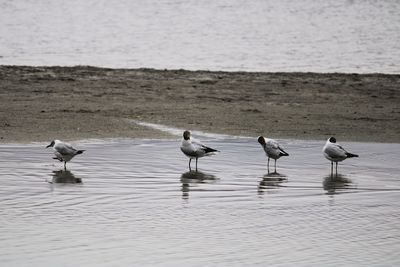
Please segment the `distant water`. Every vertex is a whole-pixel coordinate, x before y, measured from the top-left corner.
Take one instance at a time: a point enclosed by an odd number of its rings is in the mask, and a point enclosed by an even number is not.
[[[312,0],[292,1],[256,0],[252,1],[236,0],[154,0],[138,1],[120,0],[112,1],[102,0],[72,1],[54,0],[0,0],[0,64],[33,65],[86,65],[135,68],[142,67],[177,69],[181,68],[193,70],[202,69],[212,70],[275,71],[349,72],[366,73],[373,72],[400,73],[400,0],[379,1],[339,0],[316,1]]]
[[[207,144],[221,150],[220,154],[199,160],[199,174],[188,171],[187,160],[179,150],[180,140],[151,140],[129,139],[102,141],[83,141],[75,144],[86,152],[74,159],[68,166],[68,171],[62,171],[62,163],[51,160],[51,151],[44,148],[45,144],[18,145],[6,144],[0,145],[0,261],[2,266],[241,266],[400,266],[400,175],[400,144],[345,143],[351,152],[360,154],[359,158],[349,159],[339,166],[340,175],[333,181],[330,176],[330,163],[321,156],[322,141],[281,140],[283,145],[291,155],[278,161],[278,175],[267,175],[265,155],[256,140],[245,138],[202,138]]]

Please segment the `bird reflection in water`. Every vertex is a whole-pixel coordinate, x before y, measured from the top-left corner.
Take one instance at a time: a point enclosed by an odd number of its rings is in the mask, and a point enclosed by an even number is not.
[[[61,170],[57,171],[53,171],[53,178],[51,183],[55,183],[74,184],[78,184],[82,183],[82,179],[80,178],[75,177],[75,176],[71,171],[67,170]]]
[[[286,175],[274,172],[275,173],[269,173],[263,176],[262,180],[259,182],[258,191],[259,194],[263,194],[265,190],[272,189],[276,189],[282,187],[282,183],[284,183],[288,181],[287,177]]]
[[[199,171],[189,171],[184,173],[183,173],[180,178],[182,185],[182,190],[181,188],[182,194],[182,198],[187,200],[189,197],[190,187],[196,184],[213,183],[217,180],[216,176],[215,176],[211,174],[207,174]]]
[[[326,190],[329,195],[337,194],[340,193],[335,191],[337,190],[350,189],[354,189],[354,187],[352,187],[352,182],[348,177],[347,179],[344,175],[338,174],[332,175],[334,174],[330,174],[330,175],[325,176],[323,180],[323,186],[324,190]]]

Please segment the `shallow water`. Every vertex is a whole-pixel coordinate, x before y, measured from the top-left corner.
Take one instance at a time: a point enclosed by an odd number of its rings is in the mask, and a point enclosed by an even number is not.
[[[207,265],[230,266],[398,266],[400,246],[400,183],[399,144],[343,143],[349,151],[360,154],[360,158],[350,159],[339,166],[339,177],[331,180],[330,165],[321,155],[322,141],[281,140],[290,156],[278,160],[278,175],[267,175],[265,156],[256,140],[247,138],[204,138],[205,143],[220,150],[220,154],[199,160],[199,174],[188,171],[187,160],[179,150],[180,140],[149,140],[129,139],[79,142],[73,144],[86,151],[67,165],[68,171],[63,171],[62,164],[51,159],[51,151],[44,148],[45,144],[15,145],[0,144],[1,185],[0,190],[0,261],[3,266],[201,266]]]
[[[177,69],[181,68],[193,70],[201,69],[216,70],[273,71],[355,72],[362,73],[369,72],[400,73],[400,1],[395,0],[383,1],[330,0],[322,1],[305,0],[299,1],[255,0],[251,1],[235,0],[184,0],[111,1],[101,0],[71,1],[55,0],[34,1],[30,0],[0,0],[0,64],[25,65],[86,65],[135,68],[142,67]]]

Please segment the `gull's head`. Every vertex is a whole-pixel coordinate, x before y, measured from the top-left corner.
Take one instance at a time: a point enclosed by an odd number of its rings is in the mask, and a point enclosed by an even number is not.
[[[187,130],[183,132],[183,136],[184,140],[189,140],[191,135],[190,131]]]
[[[55,140],[52,140],[54,141],[50,141],[52,142],[47,146],[46,147],[46,148],[53,147],[55,144]]]
[[[46,148],[53,147],[62,141],[56,139],[56,140],[51,141],[51,143],[47,146],[46,147]]]
[[[336,139],[333,137],[331,137],[327,140],[331,143],[336,143]]]
[[[262,145],[265,145],[266,144],[265,139],[263,136],[259,136],[258,138],[258,142]]]

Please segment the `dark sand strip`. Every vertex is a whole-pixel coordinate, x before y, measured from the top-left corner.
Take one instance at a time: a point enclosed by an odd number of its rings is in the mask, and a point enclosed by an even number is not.
[[[324,140],[333,135],[339,140],[355,141],[400,142],[400,75],[372,74],[360,75],[356,74],[278,73],[218,72],[173,70],[133,69],[110,69],[80,66],[74,67],[44,67],[0,66],[0,142],[20,142],[47,141],[55,138],[69,140],[91,138],[128,137],[137,138],[165,138],[167,134],[130,123],[129,119],[162,124],[182,128],[237,135],[256,136],[261,134],[274,138],[319,139]]]

